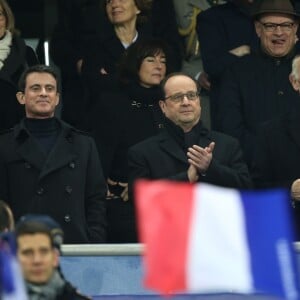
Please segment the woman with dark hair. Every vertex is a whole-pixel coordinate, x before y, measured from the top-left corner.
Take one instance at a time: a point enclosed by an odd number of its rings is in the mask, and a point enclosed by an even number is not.
[[[105,15],[102,24],[103,29],[96,39],[92,39],[89,43],[88,50],[82,64],[82,75],[88,95],[87,109],[92,109],[93,103],[103,91],[115,90],[117,82],[117,64],[125,51],[132,43],[154,37],[164,39],[172,49],[169,59],[172,65],[179,70],[178,65],[181,61],[181,54],[177,50],[179,43],[176,43],[178,34],[177,28],[166,28],[162,31],[161,29],[156,27],[151,14],[152,6],[152,1],[146,0],[104,0],[104,7]]]
[[[163,126],[163,116],[158,104],[161,94],[159,85],[161,81],[170,70],[168,55],[169,51],[167,45],[161,39],[150,39],[142,41],[136,42],[128,48],[120,64],[119,79],[119,92],[105,92],[101,94],[101,99],[94,108],[92,117],[93,123],[93,130],[98,147],[105,175],[107,179],[109,192],[108,197],[108,242],[136,242],[133,202],[128,201],[127,182],[127,152],[129,147],[157,133]]]

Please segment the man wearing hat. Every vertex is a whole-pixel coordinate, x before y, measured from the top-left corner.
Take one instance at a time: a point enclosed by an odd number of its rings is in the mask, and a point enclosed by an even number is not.
[[[298,15],[289,0],[263,0],[259,2],[253,15],[256,32],[260,40],[260,48],[259,50],[241,58],[237,63],[233,65],[223,74],[221,83],[220,96],[218,100],[219,110],[219,118],[222,131],[239,139],[244,151],[245,157],[249,165],[251,165],[257,132],[262,123],[268,120],[276,118],[291,110],[299,100],[297,94],[292,87],[289,81],[289,76],[291,69],[291,63],[297,52],[296,48],[298,23]]]
[[[80,294],[77,291],[70,283],[66,281],[59,268],[59,251],[60,242],[57,242],[57,234],[62,237],[63,233],[59,225],[50,217],[46,215],[28,215],[21,219],[16,227],[17,255],[20,264],[27,289],[28,295],[30,300],[39,300],[43,299],[52,300],[86,300],[90,298]]]

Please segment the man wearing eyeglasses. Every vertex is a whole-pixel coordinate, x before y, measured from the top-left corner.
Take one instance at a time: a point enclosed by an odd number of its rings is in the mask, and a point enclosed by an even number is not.
[[[156,136],[150,138],[132,147],[129,151],[129,183],[130,191],[135,180],[140,178],[155,179],[166,179],[179,181],[196,182],[205,182],[226,187],[245,188],[251,187],[251,182],[247,167],[242,157],[242,153],[238,142],[233,138],[217,132],[208,130],[200,120],[201,112],[199,89],[195,80],[183,73],[172,73],[163,80],[161,84],[163,94],[159,104],[165,116],[165,129]]]
[[[260,40],[260,50],[243,57],[237,63],[233,65],[223,74],[218,103],[219,112],[218,116],[222,131],[237,138],[240,142],[247,162],[249,166],[252,164],[256,136],[260,126],[266,121],[279,117],[293,109],[299,100],[297,94],[293,89],[289,81],[289,76],[293,59],[297,53],[297,32],[299,20],[299,16],[289,0],[262,0],[253,15],[256,32]]]

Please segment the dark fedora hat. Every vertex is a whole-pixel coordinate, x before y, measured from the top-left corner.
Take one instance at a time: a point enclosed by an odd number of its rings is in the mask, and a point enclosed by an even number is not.
[[[252,16],[256,18],[260,15],[267,13],[279,13],[291,15],[295,17],[299,17],[300,15],[296,11],[290,0],[260,0],[256,2],[255,6],[252,12]]]

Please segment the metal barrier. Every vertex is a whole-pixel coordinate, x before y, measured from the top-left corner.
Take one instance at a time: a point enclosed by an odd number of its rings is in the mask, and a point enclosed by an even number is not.
[[[63,272],[68,280],[74,284],[83,293],[94,297],[94,299],[108,299],[108,296],[119,295],[117,298],[112,297],[112,299],[133,299],[137,298],[142,299],[158,299],[154,292],[146,289],[143,285],[143,270],[141,256],[145,247],[141,244],[103,244],[101,245],[63,245],[62,250],[61,265]],[[236,298],[231,295],[226,297],[216,296],[202,296],[198,299],[244,299],[245,296],[240,296]],[[295,243],[295,250],[297,254],[297,262],[300,270],[300,243]],[[260,297],[256,296],[250,299],[271,299],[270,297]],[[129,298],[124,295],[132,295]]]

